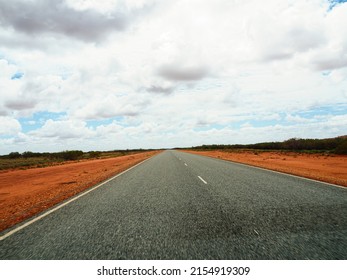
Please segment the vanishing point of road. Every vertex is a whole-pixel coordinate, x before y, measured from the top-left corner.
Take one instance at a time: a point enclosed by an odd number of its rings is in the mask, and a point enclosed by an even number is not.
[[[159,154],[58,209],[15,232],[13,228],[0,233],[0,259],[205,259],[347,259],[347,190],[327,184],[220,160],[169,150]]]

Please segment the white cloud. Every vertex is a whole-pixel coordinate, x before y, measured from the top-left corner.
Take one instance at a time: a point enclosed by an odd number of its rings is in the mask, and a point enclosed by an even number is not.
[[[120,5],[112,2],[108,5],[100,5],[109,9],[100,9],[108,13],[106,14],[95,9],[95,5],[85,5],[85,8],[79,9],[74,9],[76,5],[70,5],[74,2],[70,1],[68,6],[64,0],[48,1],[41,0],[31,1],[14,0],[12,1],[0,1],[1,6],[0,13],[2,25],[13,29],[20,32],[34,36],[47,33],[51,34],[67,36],[87,41],[98,41],[111,32],[118,31],[123,31],[130,23],[139,11],[138,10],[120,9]],[[81,8],[81,4],[77,6]]]
[[[62,140],[73,138],[89,138],[95,135],[94,132],[87,128],[86,123],[82,121],[70,120],[60,120],[56,121],[49,119],[45,123],[40,129],[30,132],[28,135],[41,138],[54,138]]]
[[[218,142],[223,143],[248,142],[306,136],[319,137],[333,136],[332,130],[318,128],[330,124],[337,135],[347,128],[343,121],[326,121],[327,111],[319,112],[318,108],[326,108],[333,115],[344,115],[347,105],[347,39],[346,3],[340,4],[329,10],[330,2],[322,0],[295,1],[291,0],[243,1],[218,0],[134,1],[117,0],[97,1],[93,0],[25,1],[0,1],[0,42],[0,116],[19,122],[22,118],[31,118],[40,112],[63,113],[64,119],[47,121],[40,129],[37,122],[20,134],[18,127],[12,131],[13,139],[7,141],[0,153],[4,153],[21,145],[30,149],[30,145],[42,150],[67,149],[80,146],[85,149],[108,148],[156,147],[179,146]],[[86,125],[89,120],[110,121],[91,128]],[[302,113],[316,110],[319,118],[303,117]],[[15,73],[24,73],[20,79],[10,80]],[[261,122],[263,127],[252,127],[253,122]],[[112,122],[114,118],[123,119],[119,122]]]
[[[19,122],[15,119],[10,117],[4,116],[0,116],[0,136],[8,136],[15,135],[21,131],[21,126]]]

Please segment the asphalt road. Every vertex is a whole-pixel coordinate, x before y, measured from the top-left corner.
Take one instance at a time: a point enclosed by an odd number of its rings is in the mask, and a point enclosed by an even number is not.
[[[210,158],[174,151],[165,151],[54,212],[11,235],[0,242],[0,259],[6,259],[347,259],[347,190],[329,185]]]

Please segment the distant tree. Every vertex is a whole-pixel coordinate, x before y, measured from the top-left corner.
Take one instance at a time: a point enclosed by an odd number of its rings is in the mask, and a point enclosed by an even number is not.
[[[24,158],[28,158],[33,157],[33,152],[29,151],[26,151],[22,153],[22,155]]]
[[[226,145],[215,145],[217,144],[209,145],[204,145],[200,146],[192,147],[193,149],[202,150],[207,150],[230,149],[249,149],[272,150],[280,150],[303,151],[315,151],[327,151],[343,153],[345,142],[347,140],[347,136],[341,136],[339,137],[323,139],[310,139],[292,138],[282,142],[266,142],[262,143],[241,145],[242,144]]]
[[[83,151],[77,150],[73,150],[69,151],[65,151],[57,153],[54,154],[54,157],[59,159],[68,160],[76,160],[82,157],[83,155]]]
[[[101,152],[99,151],[91,151],[89,152],[88,153],[90,158],[96,158],[101,156]]]
[[[22,153],[22,157],[26,158],[37,157],[43,156],[41,154],[36,152],[36,153],[29,151],[24,152]]]
[[[335,152],[336,154],[347,155],[347,141],[345,141],[341,143],[335,150]]]
[[[8,156],[8,158],[13,159],[20,158],[21,156],[22,155],[18,152],[11,152]]]

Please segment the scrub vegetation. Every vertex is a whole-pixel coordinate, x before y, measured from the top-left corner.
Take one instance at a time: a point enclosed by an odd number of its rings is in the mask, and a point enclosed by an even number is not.
[[[60,164],[69,161],[83,160],[90,159],[102,159],[122,156],[129,155],[142,152],[150,151],[151,150],[135,149],[133,150],[125,150],[103,151],[93,151],[85,152],[78,150],[74,150],[51,153],[42,153],[27,151],[22,153],[16,152],[12,152],[7,155],[0,156],[0,170],[13,169],[19,168],[24,169],[36,167],[45,167]]]
[[[294,138],[281,142],[268,142],[253,144],[248,144],[244,145],[240,144],[230,145],[220,145],[216,144],[208,145],[196,146],[189,149],[196,150],[229,150],[250,149],[254,150],[277,151],[291,151],[295,152],[318,153],[327,153],[345,155],[347,154],[347,136],[338,136],[340,137],[321,139],[308,139]]]

